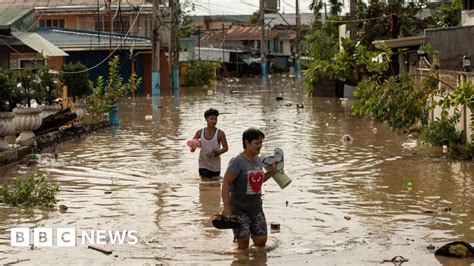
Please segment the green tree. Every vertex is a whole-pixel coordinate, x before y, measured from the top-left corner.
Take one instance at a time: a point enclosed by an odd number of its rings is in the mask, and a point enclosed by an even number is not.
[[[310,10],[312,10],[313,13],[316,18],[320,18],[321,16],[321,11],[323,8],[324,4],[322,0],[312,0],[309,6]]]
[[[443,3],[439,8],[437,15],[438,22],[437,23],[438,26],[443,28],[448,27],[455,26],[459,26],[461,23],[461,5],[460,0],[452,0],[454,1],[448,4]]]
[[[421,11],[421,4],[412,3],[394,2],[389,5],[378,0],[372,0],[369,5],[359,1],[357,11],[359,21],[358,26],[358,38],[361,42],[364,45],[370,49],[374,49],[372,42],[376,40],[383,40],[393,38],[411,36],[415,35],[419,33],[428,26],[432,24],[431,19],[421,19],[419,15]]]
[[[188,15],[184,15],[182,18],[182,21],[181,21],[178,33],[178,37],[181,38],[189,38],[192,34],[193,33],[192,20]]]
[[[0,112],[11,112],[14,107],[16,107],[16,103],[18,103],[22,100],[19,98],[18,91],[17,82],[16,78],[11,71],[2,69],[0,67]]]
[[[89,85],[89,78],[87,70],[86,72],[87,67],[79,62],[73,63],[71,62],[62,66],[62,78],[65,83],[68,87],[68,94],[72,95],[74,102],[77,102],[78,98],[82,98],[91,94],[92,91]]]
[[[188,63],[188,69],[184,76],[184,82],[183,86],[194,86],[209,85],[213,79],[216,67],[216,63],[207,61],[193,60]]]
[[[251,25],[259,25],[261,16],[260,13],[260,11],[256,11],[253,13],[247,18],[247,23]]]
[[[332,20],[338,20],[338,17],[332,17],[323,25],[318,21],[314,21],[311,25],[307,33],[304,37],[301,43],[303,53],[309,55],[313,58],[317,60],[327,60],[333,57],[333,55],[337,52],[339,48],[338,41],[338,26],[342,23],[334,22]]]
[[[40,97],[38,99],[39,103],[45,104],[49,104],[49,105],[53,104],[54,100],[58,98],[58,95],[60,87],[59,74],[51,69],[52,68],[45,64],[37,64],[36,75],[39,81],[35,87],[37,91],[36,97]],[[40,62],[47,59],[40,54]]]
[[[338,16],[342,11],[343,6],[343,2],[338,0],[329,0],[330,10],[330,15],[333,16]]]

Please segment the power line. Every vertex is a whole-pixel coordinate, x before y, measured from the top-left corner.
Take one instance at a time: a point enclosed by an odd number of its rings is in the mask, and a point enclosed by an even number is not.
[[[145,0],[144,0],[140,6],[140,8],[133,22],[130,26],[126,34],[122,39],[115,49],[103,60],[97,64],[92,67],[79,71],[68,72],[62,71],[58,71],[59,73],[76,74],[85,72],[96,68],[102,64],[109,59],[112,55],[114,53],[122,46],[124,42],[126,37],[128,37],[138,18],[142,10],[145,3]],[[21,56],[21,57],[26,59],[30,59],[30,57],[27,57],[24,53],[20,52],[6,42],[2,39],[0,39],[3,43],[13,51]],[[0,37],[11,38],[17,38],[14,36],[8,36],[0,35]],[[35,65],[39,65],[40,64],[34,61],[33,61],[31,62]],[[42,16],[44,12],[40,14],[40,18]],[[35,23],[37,22],[36,20]]]

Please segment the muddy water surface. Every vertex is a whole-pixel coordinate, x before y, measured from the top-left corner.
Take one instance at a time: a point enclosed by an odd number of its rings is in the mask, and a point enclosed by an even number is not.
[[[36,167],[18,165],[1,170],[1,181],[40,170],[45,172],[49,180],[60,186],[59,203],[69,207],[67,212],[21,209],[0,205],[0,263],[40,264],[149,264],[160,263],[245,264],[252,262],[256,264],[377,265],[383,260],[399,255],[409,259],[409,265],[449,265],[453,261],[435,257],[426,247],[431,244],[437,247],[456,239],[474,243],[474,164],[470,162],[451,162],[445,159],[441,150],[428,147],[408,137],[395,134],[387,127],[366,119],[350,117],[349,102],[333,98],[310,98],[291,78],[278,76],[264,84],[260,79],[225,80],[213,88],[181,89],[179,95],[150,99],[138,97],[136,106],[127,101],[120,106],[122,126],[115,130],[107,129],[81,140],[61,145],[50,153],[43,153]],[[269,152],[280,146],[285,152],[285,170],[294,182],[282,191],[272,179],[264,185],[264,206],[268,223],[275,222],[281,225],[280,231],[269,232],[269,248],[241,253],[233,252],[232,231],[213,229],[209,217],[220,210],[220,184],[201,183],[197,176],[197,153],[190,153],[185,144],[186,139],[191,138],[196,130],[206,125],[202,113],[211,106],[221,111],[217,126],[225,131],[231,149],[221,157],[224,170],[229,160],[241,151],[241,134],[248,126],[259,127],[266,135],[263,150]],[[10,231],[11,227],[74,227],[78,235],[75,247],[10,247]],[[138,245],[105,245],[114,252],[107,256],[81,244],[80,230],[100,230],[138,230]],[[353,138],[352,144],[341,143],[341,136],[349,133]],[[473,261],[454,261],[458,265],[470,265]],[[145,119],[145,115],[153,115],[151,122]],[[277,101],[276,96],[282,96],[283,100]],[[301,103],[305,108],[296,108]]]

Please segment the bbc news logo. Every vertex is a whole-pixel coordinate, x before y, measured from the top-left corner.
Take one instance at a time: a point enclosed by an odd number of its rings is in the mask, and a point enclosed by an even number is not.
[[[76,246],[76,228],[56,228],[54,231],[53,228],[11,228],[11,246],[22,247],[26,247],[32,245],[39,247],[51,247],[54,245],[60,247],[72,247]],[[129,245],[134,245],[138,243],[138,234],[136,230],[124,230],[120,231],[104,230],[81,230],[81,245],[88,245],[92,244],[99,245],[103,244],[120,245],[128,244]]]

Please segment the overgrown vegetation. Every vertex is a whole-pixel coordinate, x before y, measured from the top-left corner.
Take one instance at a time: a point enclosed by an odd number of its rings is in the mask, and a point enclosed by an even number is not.
[[[120,60],[119,56],[115,56],[109,63],[108,79],[105,81],[102,75],[98,77],[95,85],[90,80],[89,85],[93,93],[87,98],[92,107],[91,111],[96,119],[103,120],[109,109],[109,106],[117,105],[121,98],[128,96],[130,93],[134,93],[140,84],[142,79],[135,74],[131,75],[126,84],[124,83],[119,71]]]
[[[17,84],[12,72],[8,70],[0,69],[0,112],[11,112],[14,107],[16,107],[16,103],[20,102],[18,91]]]
[[[373,41],[416,35],[427,28],[455,26],[459,25],[461,12],[458,0],[450,4],[445,4],[435,12],[433,16],[423,17],[419,14],[426,4],[420,3],[392,2],[388,4],[375,0],[368,5],[360,1],[357,10],[358,22],[356,40],[338,39],[339,25],[346,22],[347,18],[338,15],[337,10],[331,10],[332,14],[323,26],[318,20],[312,23],[304,39],[302,48],[312,59],[305,74],[304,79],[307,90],[311,92],[315,84],[323,79],[340,80],[347,84],[356,85],[354,93],[360,99],[352,105],[352,115],[371,117],[379,122],[386,123],[396,131],[421,131],[420,136],[434,145],[447,145],[452,158],[473,159],[473,144],[467,144],[465,132],[456,132],[456,126],[460,121],[461,107],[466,106],[472,110],[474,102],[472,84],[468,83],[448,91],[445,86],[439,86],[438,70],[439,61],[430,45],[420,48],[427,53],[434,70],[418,82],[406,74],[397,75],[391,68],[392,51],[384,47],[376,47]],[[435,108],[442,108],[443,117],[426,126],[428,113]],[[319,19],[323,5],[321,0],[312,0],[310,7]],[[434,95],[445,95],[444,100],[437,102],[432,100]],[[472,128],[474,118],[470,116]]]
[[[86,72],[87,67],[79,62],[74,63],[70,63],[62,65],[62,72],[63,70],[62,78],[68,87],[68,94],[72,96],[75,103],[77,100],[89,95],[92,93],[92,89],[89,85],[89,78],[87,70]]]
[[[247,23],[250,25],[259,25],[260,23],[261,18],[260,13],[259,11],[256,11],[250,15],[247,19]]]
[[[450,3],[442,3],[438,10],[437,19],[437,26],[442,28],[461,25],[461,5],[460,0],[454,0]]]
[[[37,80],[38,78],[35,88],[37,92],[36,96],[39,103],[44,104],[52,105],[54,101],[58,98],[58,93],[60,88],[59,73],[50,69],[52,68],[45,64],[38,64],[36,70],[35,69]],[[41,55],[39,57],[39,61],[45,61],[47,58]]]
[[[193,60],[187,63],[188,67],[187,71],[184,75],[184,81],[183,86],[195,86],[210,85],[211,81],[215,78],[214,74],[218,63],[213,62],[197,60]]]
[[[441,118],[438,119],[428,126],[424,127],[420,134],[420,137],[433,144],[438,146],[445,145],[448,147],[450,157],[458,159],[472,160],[474,157],[474,144],[467,142],[467,136],[465,131],[459,132],[455,126],[461,122],[462,113],[466,107],[474,111],[474,86],[471,82],[466,82],[459,86],[458,86],[441,100],[438,103],[442,110]],[[474,113],[471,113],[471,115],[468,127],[474,128]],[[471,134],[471,141],[474,136]]]
[[[366,47],[357,42],[344,38],[342,41],[342,45],[343,49],[339,50],[332,58],[313,60],[310,64],[304,78],[308,90],[311,91],[313,87],[319,80],[323,79],[336,80],[336,79],[343,80],[346,84],[356,85],[362,80],[366,80],[370,77],[378,77],[373,80],[375,82],[381,82],[384,78],[386,73],[389,69],[389,64],[385,64],[377,63],[374,59],[388,61],[392,53],[390,49],[386,48],[376,51],[370,51],[366,49]]]
[[[50,184],[46,182],[43,172],[39,172],[26,179],[24,179],[17,177],[13,186],[10,189],[6,183],[0,189],[1,202],[14,206],[33,206],[52,207],[57,202],[56,195],[59,190],[59,187]]]
[[[446,86],[438,86],[439,81],[437,71],[433,70],[430,74],[422,78],[420,83],[416,83],[413,79],[406,74],[395,76],[385,77],[382,72],[372,72],[369,78],[358,83],[354,93],[360,99],[352,104],[352,114],[358,116],[369,116],[379,122],[389,124],[395,131],[418,131],[420,137],[431,144],[440,146],[447,145],[450,157],[457,159],[473,159],[473,144],[467,143],[465,132],[458,132],[456,127],[460,122],[461,114],[463,107],[474,108],[474,86],[468,82],[455,88],[450,88]],[[429,125],[425,125],[423,120],[433,108],[441,108],[442,112],[441,117]],[[366,61],[368,70],[377,65],[376,69],[386,69],[390,61],[387,59],[379,62],[373,61]],[[430,46],[421,48],[429,52],[429,56],[436,65],[437,58]],[[443,100],[435,101],[431,98],[435,95],[444,95]],[[470,122],[472,128],[474,125],[474,118],[471,114]]]

